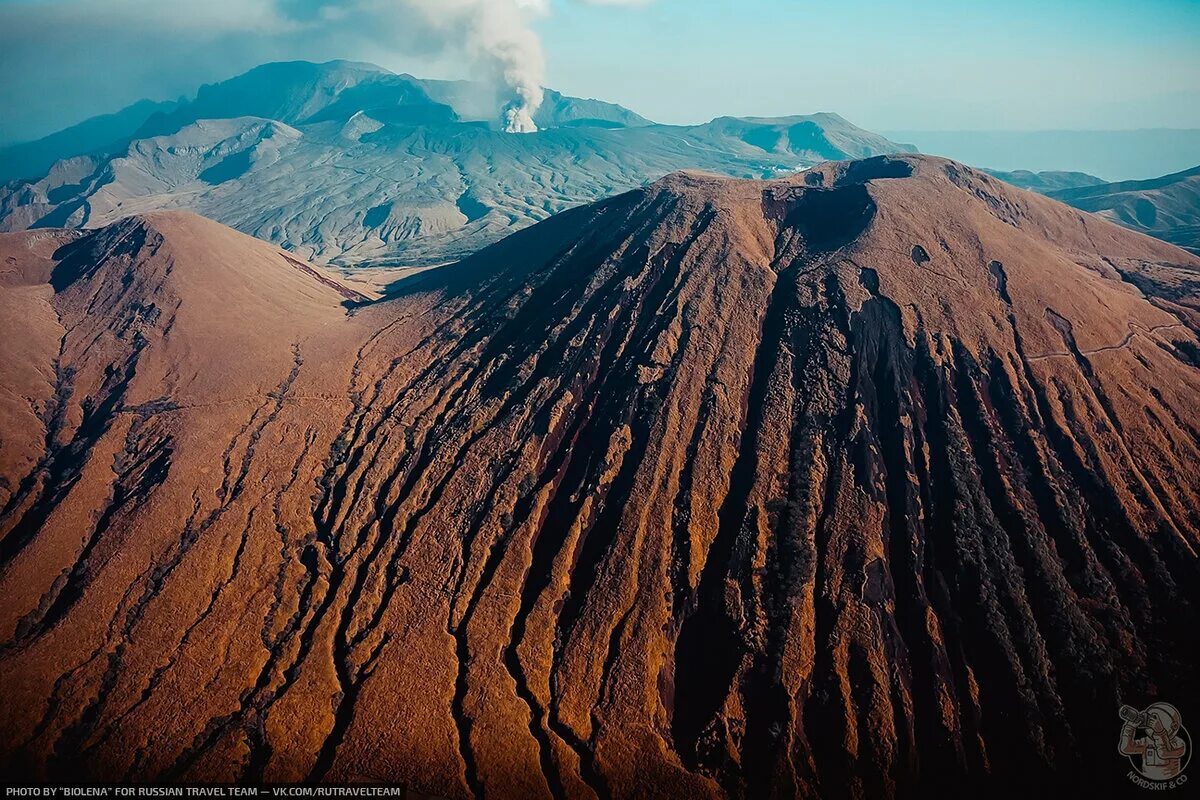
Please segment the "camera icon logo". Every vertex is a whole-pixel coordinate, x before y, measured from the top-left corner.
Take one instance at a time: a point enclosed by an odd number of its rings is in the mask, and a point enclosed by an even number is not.
[[[1141,710],[1125,704],[1117,713],[1123,722],[1118,751],[1130,759],[1133,769],[1128,776],[1131,781],[1145,788],[1175,788],[1187,782],[1187,776],[1183,774],[1190,762],[1192,747],[1190,736],[1183,724],[1181,712],[1170,703],[1156,702]]]

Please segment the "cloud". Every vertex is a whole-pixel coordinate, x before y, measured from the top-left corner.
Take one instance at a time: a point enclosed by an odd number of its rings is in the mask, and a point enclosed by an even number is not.
[[[541,42],[529,24],[535,16],[549,12],[549,0],[392,0],[405,17],[423,21],[429,35],[438,37],[443,47],[462,50],[476,65],[481,65],[508,88],[512,96],[503,113],[504,129],[515,134],[537,131],[532,116],[542,103],[545,62]]]
[[[459,51],[476,67],[484,70],[493,80],[507,88],[511,98],[502,112],[505,130],[517,133],[536,132],[533,116],[542,103],[546,68],[542,43],[530,24],[534,19],[552,13],[553,0],[358,0],[350,3],[330,3],[321,9],[325,15],[345,19],[361,15],[376,17],[396,14],[410,28],[401,39],[411,41],[414,21],[419,24],[416,29],[424,44],[435,43],[435,49]],[[649,0],[579,0],[588,5],[631,6],[646,4]],[[404,50],[403,40],[396,45]]]

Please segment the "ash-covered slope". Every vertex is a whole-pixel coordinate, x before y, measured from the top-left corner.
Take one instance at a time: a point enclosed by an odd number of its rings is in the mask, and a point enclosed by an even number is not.
[[[93,232],[7,235],[4,302],[43,322],[27,357],[23,397],[4,422],[4,474],[11,492],[1,518],[0,768],[7,779],[385,780],[444,797],[885,796],[919,788],[1109,786],[1129,769],[1115,753],[1118,703],[1160,699],[1195,707],[1200,499],[1198,260],[1184,252],[940,159],[905,157],[836,164],[774,183],[675,174],[653,186],[553,217],[386,301],[348,309],[339,286],[213,224],[169,214]],[[7,450],[25,430],[20,459]]]
[[[157,102],[148,100],[141,100],[113,113],[94,117],[37,140],[0,147],[0,181],[44,175],[56,162],[81,155],[103,151],[115,142],[128,141],[132,134],[148,119],[158,113],[167,113],[178,105],[172,101]]]
[[[290,62],[264,65],[229,81],[202,88],[196,98],[157,114],[107,147],[69,148],[48,168],[0,176],[24,178],[0,186],[0,231],[38,227],[98,228],[128,215],[164,210],[187,209],[277,244],[302,257],[340,266],[426,266],[460,259],[514,231],[560,211],[645,184],[677,169],[696,168],[741,177],[772,177],[826,160],[899,152],[907,149],[829,114],[762,120],[721,119],[699,126],[658,126],[619,106],[550,92],[535,118],[542,131],[521,137],[502,133],[484,120],[497,120],[505,100],[478,83],[422,81],[363,64]],[[58,138],[33,149],[54,149]]]

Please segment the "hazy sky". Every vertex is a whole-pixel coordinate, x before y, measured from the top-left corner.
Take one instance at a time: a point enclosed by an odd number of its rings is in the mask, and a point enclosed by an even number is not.
[[[890,2],[858,0],[589,0],[0,0],[0,141],[29,138],[145,97],[163,99],[192,93],[199,83],[226,78],[264,61],[295,58],[364,60],[429,77],[460,77],[472,71],[461,52],[413,31],[406,19],[413,4],[503,2],[540,7],[530,23],[544,49],[546,84],[564,92],[613,100],[661,122],[699,122],[721,114],[762,116],[835,110],[855,123],[877,130],[1200,127],[1200,0],[910,0]]]

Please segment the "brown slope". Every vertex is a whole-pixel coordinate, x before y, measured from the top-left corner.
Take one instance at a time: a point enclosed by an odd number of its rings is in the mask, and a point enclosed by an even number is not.
[[[42,275],[74,275],[44,304],[98,296],[109,310],[61,323],[103,328],[102,346],[74,348],[82,381],[64,405],[79,409],[30,480],[5,452],[10,483],[36,487],[1,517],[1,743],[4,775],[187,780],[393,780],[445,797],[872,796],[940,785],[1032,783],[1053,773],[1074,788],[1121,779],[1127,769],[1115,755],[1116,704],[1158,697],[1195,706],[1200,368],[1187,284],[1200,262],[1183,252],[939,159],[907,157],[830,165],[790,180],[759,184],[689,174],[548,220],[389,301],[348,312],[330,287],[259,246],[207,224],[156,216],[158,255],[97,245],[122,229],[110,227],[43,258]],[[137,317],[146,344],[131,367],[123,322],[146,298],[117,302],[123,274],[153,274],[164,253],[207,253],[206,282],[178,283],[175,327]]]

